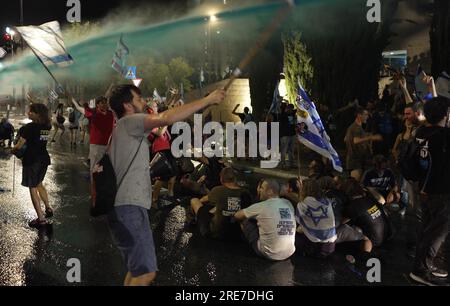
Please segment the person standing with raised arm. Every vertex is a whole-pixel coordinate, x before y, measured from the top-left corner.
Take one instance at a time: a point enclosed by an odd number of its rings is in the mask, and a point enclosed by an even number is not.
[[[174,108],[158,114],[149,114],[145,112],[146,104],[141,95],[140,89],[132,85],[120,85],[112,89],[110,99],[110,105],[118,120],[112,135],[111,146],[108,153],[118,181],[124,180],[116,194],[114,209],[108,215],[108,223],[117,248],[121,251],[128,271],[124,283],[125,287],[136,285],[141,286],[150,285],[156,277],[157,267],[155,248],[149,221],[148,211],[151,207],[151,179],[149,173],[149,155],[147,137],[154,128],[168,126],[186,119],[193,114],[209,106],[220,103],[225,97],[224,89],[215,91],[203,99]]]

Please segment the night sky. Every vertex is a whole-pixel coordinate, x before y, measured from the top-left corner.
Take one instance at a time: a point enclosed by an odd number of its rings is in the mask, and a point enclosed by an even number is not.
[[[57,20],[63,23],[67,22],[66,17],[67,12],[70,8],[66,6],[68,0],[23,0],[24,14],[24,25],[38,25],[53,20]],[[81,14],[82,22],[96,19],[104,17],[109,11],[118,7],[122,4],[126,4],[130,5],[142,3],[152,3],[159,4],[176,3],[176,0],[114,0],[80,0],[81,4]],[[13,25],[19,25],[20,21],[20,0],[6,0],[1,2],[0,17],[0,30],[3,34],[6,26]],[[178,1],[181,3],[184,1]]]

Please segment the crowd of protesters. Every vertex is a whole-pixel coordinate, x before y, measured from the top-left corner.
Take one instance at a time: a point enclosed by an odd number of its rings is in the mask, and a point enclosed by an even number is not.
[[[295,253],[320,258],[327,258],[341,245],[352,245],[358,258],[364,260],[376,256],[374,252],[393,237],[392,207],[396,207],[401,216],[408,210],[418,217],[411,232],[417,233],[411,240],[411,247],[416,244],[415,263],[410,277],[417,282],[430,285],[443,283],[448,274],[434,261],[449,231],[450,192],[448,136],[447,130],[448,112],[448,101],[436,97],[428,101],[412,100],[404,80],[399,79],[399,93],[384,91],[382,99],[369,101],[362,108],[357,100],[334,112],[325,107],[318,107],[329,129],[335,130],[333,115],[351,109],[355,110],[354,122],[347,129],[344,140],[346,146],[345,173],[338,176],[331,170],[329,161],[319,158],[312,160],[308,167],[307,179],[293,179],[285,182],[270,178],[261,179],[254,194],[237,183],[236,171],[218,157],[197,157],[198,166],[194,167],[190,159],[182,158],[176,159],[172,156],[170,126],[176,122],[186,120],[192,115],[224,100],[225,91],[218,90],[199,100],[188,104],[178,103],[168,109],[153,99],[145,100],[137,87],[130,85],[114,86],[106,96],[95,99],[95,108],[72,99],[67,111],[69,122],[71,148],[77,145],[76,131],[89,132],[90,145],[89,156],[91,173],[104,154],[108,153],[117,177],[126,176],[116,195],[115,206],[108,216],[108,223],[116,245],[123,255],[128,270],[124,285],[148,285],[156,278],[157,267],[154,243],[147,210],[162,208],[163,203],[183,204],[182,198],[190,199],[184,205],[189,223],[197,227],[200,235],[210,238],[229,241],[246,240],[257,256],[276,261],[285,260]],[[32,122],[21,129],[13,150],[16,154],[26,146],[23,162],[23,185],[29,188],[37,218],[29,223],[31,227],[43,226],[53,214],[43,182],[50,158],[46,148],[48,141],[54,142],[58,131],[65,132],[64,104],[59,104],[51,122],[49,111],[45,105],[33,102],[28,114]],[[281,168],[286,169],[295,167],[294,151],[299,127],[294,104],[281,103],[281,114],[267,116],[267,121],[280,123],[280,136]],[[417,182],[408,181],[397,168],[396,163],[411,141],[417,141],[433,161]],[[237,113],[236,108],[232,111],[244,124],[255,120],[247,107],[243,113]],[[2,138],[14,134],[2,119]],[[167,184],[168,195],[161,195],[163,185]],[[129,164],[133,151],[137,151],[137,157]],[[41,200],[45,206],[45,212],[41,208]],[[52,125],[54,129],[51,139],[50,132]]]

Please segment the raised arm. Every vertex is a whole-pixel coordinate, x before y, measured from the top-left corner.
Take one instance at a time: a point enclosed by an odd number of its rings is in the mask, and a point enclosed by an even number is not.
[[[239,104],[237,104],[233,110],[232,113],[234,115],[239,116],[239,113],[236,112],[237,108],[241,105]]]
[[[145,120],[144,125],[145,130],[151,130],[157,127],[169,126],[179,121],[183,121],[193,114],[208,106],[218,104],[224,100],[225,96],[225,91],[221,89],[213,92],[205,98],[177,107],[171,109],[161,113],[157,114],[151,114],[147,116]]]
[[[407,86],[406,79],[404,77],[399,80],[400,87],[405,97],[405,100],[406,104],[413,102],[412,98],[411,97],[407,88]]]
[[[74,98],[72,98],[72,102],[75,107],[78,111],[84,115],[85,115],[85,111],[84,107],[83,107],[80,105],[79,104]]]

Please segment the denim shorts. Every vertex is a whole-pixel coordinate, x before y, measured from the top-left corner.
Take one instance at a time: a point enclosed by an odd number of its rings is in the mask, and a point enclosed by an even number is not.
[[[127,270],[131,273],[132,277],[138,277],[145,274],[158,271],[157,266],[157,261],[154,243],[147,210],[141,207],[132,205],[115,207],[108,215],[108,222],[114,243],[121,253],[124,259]]]

